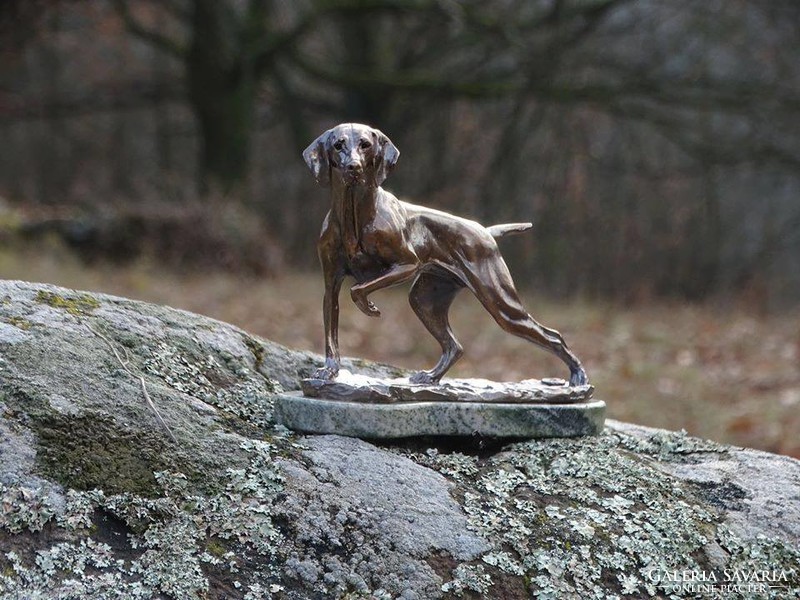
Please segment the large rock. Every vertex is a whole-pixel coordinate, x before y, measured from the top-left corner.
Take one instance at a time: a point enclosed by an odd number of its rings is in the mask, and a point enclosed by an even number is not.
[[[600,437],[522,442],[503,445],[489,440],[415,439],[379,445],[339,436],[299,436],[273,424],[272,404],[275,393],[293,388],[321,362],[318,356],[289,350],[223,323],[177,310],[112,297],[18,282],[0,282],[0,599],[144,598],[562,598],[695,596],[692,587],[671,589],[665,575],[687,572],[719,579],[703,597],[735,598],[792,597],[800,592],[800,463],[789,458],[724,446],[674,433],[611,422]],[[727,578],[753,577],[772,578],[776,588],[722,588]],[[389,374],[388,368],[350,361],[350,369]]]

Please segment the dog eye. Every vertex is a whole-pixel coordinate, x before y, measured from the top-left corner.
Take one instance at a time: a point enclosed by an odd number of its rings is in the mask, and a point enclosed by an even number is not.
[[[361,140],[359,145],[361,149],[365,149],[363,150],[370,148],[372,144],[367,140]]]
[[[333,144],[334,149],[338,151],[342,150],[343,146],[343,140],[340,140]]]

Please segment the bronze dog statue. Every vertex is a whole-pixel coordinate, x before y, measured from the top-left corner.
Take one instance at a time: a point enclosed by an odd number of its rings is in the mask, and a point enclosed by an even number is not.
[[[469,288],[502,328],[552,352],[566,363],[570,370],[570,385],[587,384],[587,376],[579,360],[569,349],[559,333],[538,323],[524,309],[495,239],[507,234],[530,229],[531,223],[483,226],[476,222],[436,210],[404,202],[380,187],[398,160],[399,152],[386,135],[367,125],[348,123],[339,125],[323,133],[304,151],[303,157],[320,185],[331,188],[332,206],[324,221],[318,245],[325,286],[323,309],[326,355],[326,364],[313,377],[327,380],[337,377],[340,365],[338,334],[339,293],[344,276],[352,276],[357,283],[350,289],[353,302],[368,316],[378,317],[381,313],[369,299],[372,292],[408,281],[413,281],[409,296],[411,307],[428,330],[441,345],[443,354],[433,369],[416,373],[410,380],[415,383],[436,383],[464,353],[449,326],[448,312],[455,295],[464,287]]]

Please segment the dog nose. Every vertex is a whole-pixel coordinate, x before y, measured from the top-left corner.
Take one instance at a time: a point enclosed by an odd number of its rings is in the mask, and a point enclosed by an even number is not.
[[[355,163],[351,163],[346,166],[347,171],[352,172],[359,172],[363,169],[362,168],[361,164]]]

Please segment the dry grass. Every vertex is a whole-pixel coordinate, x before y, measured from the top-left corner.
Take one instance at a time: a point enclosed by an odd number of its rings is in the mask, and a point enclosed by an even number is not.
[[[694,435],[800,457],[800,310],[776,316],[755,316],[742,309],[719,310],[707,305],[651,304],[634,308],[622,308],[601,303],[558,303],[527,296],[526,307],[544,324],[559,329],[585,364],[598,397],[607,400],[612,418],[671,429],[685,429]],[[322,352],[321,279],[317,273],[287,276],[267,281],[246,280],[221,273],[183,275],[163,272],[156,266],[144,264],[124,269],[102,266],[88,268],[59,252],[0,253],[0,278],[49,282],[75,288],[107,292],[183,308],[237,324],[250,331],[292,347]],[[438,357],[438,347],[407,306],[405,287],[379,292],[373,298],[383,313],[382,319],[369,319],[356,310],[343,290],[340,338],[343,352],[410,368],[430,367]],[[568,375],[564,366],[546,353],[501,331],[472,296],[463,292],[454,304],[451,322],[467,353],[450,375],[508,379]]]

